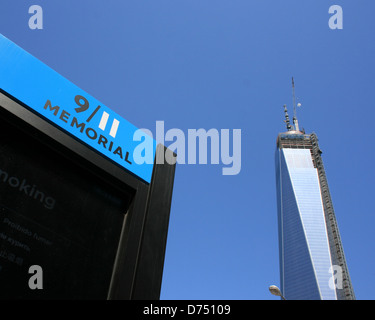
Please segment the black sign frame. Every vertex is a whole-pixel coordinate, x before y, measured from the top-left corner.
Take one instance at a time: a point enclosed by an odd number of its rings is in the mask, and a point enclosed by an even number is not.
[[[84,162],[89,167],[101,172],[103,177],[110,183],[134,191],[134,196],[132,202],[125,216],[119,241],[111,281],[108,292],[107,299],[111,300],[124,299],[129,300],[133,299],[140,300],[156,300],[160,298],[164,261],[168,230],[175,171],[175,164],[170,164],[164,159],[163,164],[157,163],[156,159],[167,157],[172,158],[176,155],[160,143],[157,147],[151,183],[149,184],[138,178],[130,172],[120,167],[110,160],[105,158],[89,147],[55,126],[47,120],[32,112],[30,108],[0,89],[0,119],[9,118],[23,130],[37,137],[41,142],[51,145],[60,153],[67,149],[77,156],[73,161]]]

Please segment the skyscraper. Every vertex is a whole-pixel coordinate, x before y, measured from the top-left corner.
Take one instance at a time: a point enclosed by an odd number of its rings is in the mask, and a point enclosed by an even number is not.
[[[296,117],[293,117],[293,124],[290,123],[286,106],[284,106],[286,119],[287,131],[278,135],[276,155],[276,173],[279,243],[280,275],[281,292],[287,300],[351,300],[355,298],[345,258],[326,178],[317,137],[314,133],[305,135],[304,129],[300,131]]]

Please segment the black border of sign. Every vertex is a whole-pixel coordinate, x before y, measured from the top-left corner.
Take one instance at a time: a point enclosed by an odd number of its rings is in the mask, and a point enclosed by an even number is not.
[[[111,300],[125,299],[148,300],[156,300],[160,298],[160,294],[166,245],[175,172],[175,164],[170,164],[164,160],[161,164],[155,159],[170,158],[176,156],[160,143],[157,147],[152,176],[150,184],[138,178],[126,169],[121,168],[89,147],[55,126],[50,122],[33,112],[24,104],[0,89],[0,118],[10,113],[27,125],[32,127],[41,137],[45,136],[52,139],[60,145],[72,151],[82,160],[82,158],[106,174],[106,179],[109,183],[128,188],[135,192],[129,209],[125,216],[114,265],[107,298]]]

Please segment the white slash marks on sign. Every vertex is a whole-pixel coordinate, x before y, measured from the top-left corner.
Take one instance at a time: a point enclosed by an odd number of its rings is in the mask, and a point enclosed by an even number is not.
[[[109,114],[108,113],[104,111],[102,115],[102,117],[99,124],[99,128],[104,131],[106,127],[109,118]],[[109,135],[110,134],[114,139],[116,136],[116,135],[119,125],[119,121],[116,119],[114,119],[112,123],[112,124]]]
[[[75,97],[75,101],[78,106],[75,110],[78,114],[79,113],[89,110],[89,103],[87,99],[81,95],[76,95]],[[99,128],[104,131],[106,127],[109,118],[109,114],[106,112],[104,110],[99,124]],[[117,132],[120,122],[116,119],[114,119],[109,133],[114,139],[116,136]],[[86,122],[90,122],[91,120],[97,113],[101,107],[99,104],[87,119]]]

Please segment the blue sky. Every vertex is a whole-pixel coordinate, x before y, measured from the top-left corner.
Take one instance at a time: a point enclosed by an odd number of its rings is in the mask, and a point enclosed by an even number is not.
[[[374,178],[374,137],[375,101],[373,96],[375,65],[374,19],[375,3],[371,0],[352,1],[260,0],[106,0],[58,0],[18,1],[2,0],[0,14],[0,33],[17,44],[138,127],[155,131],[155,121],[165,121],[165,130],[178,128],[187,133],[187,129],[242,129],[242,170],[237,176],[222,176],[222,165],[177,165],[161,296],[165,299],[278,299],[269,293],[268,285],[279,284],[279,276],[274,154],[277,134],[285,130],[282,105],[287,104],[292,112],[291,76],[295,79],[297,101],[303,105],[298,111],[299,121],[307,133],[315,132],[318,137],[350,274],[357,299],[374,299],[375,267],[373,229],[375,225]],[[342,30],[330,30],[328,9],[332,4],[342,5],[345,22]],[[43,7],[43,30],[30,30],[28,8],[35,3]]]

